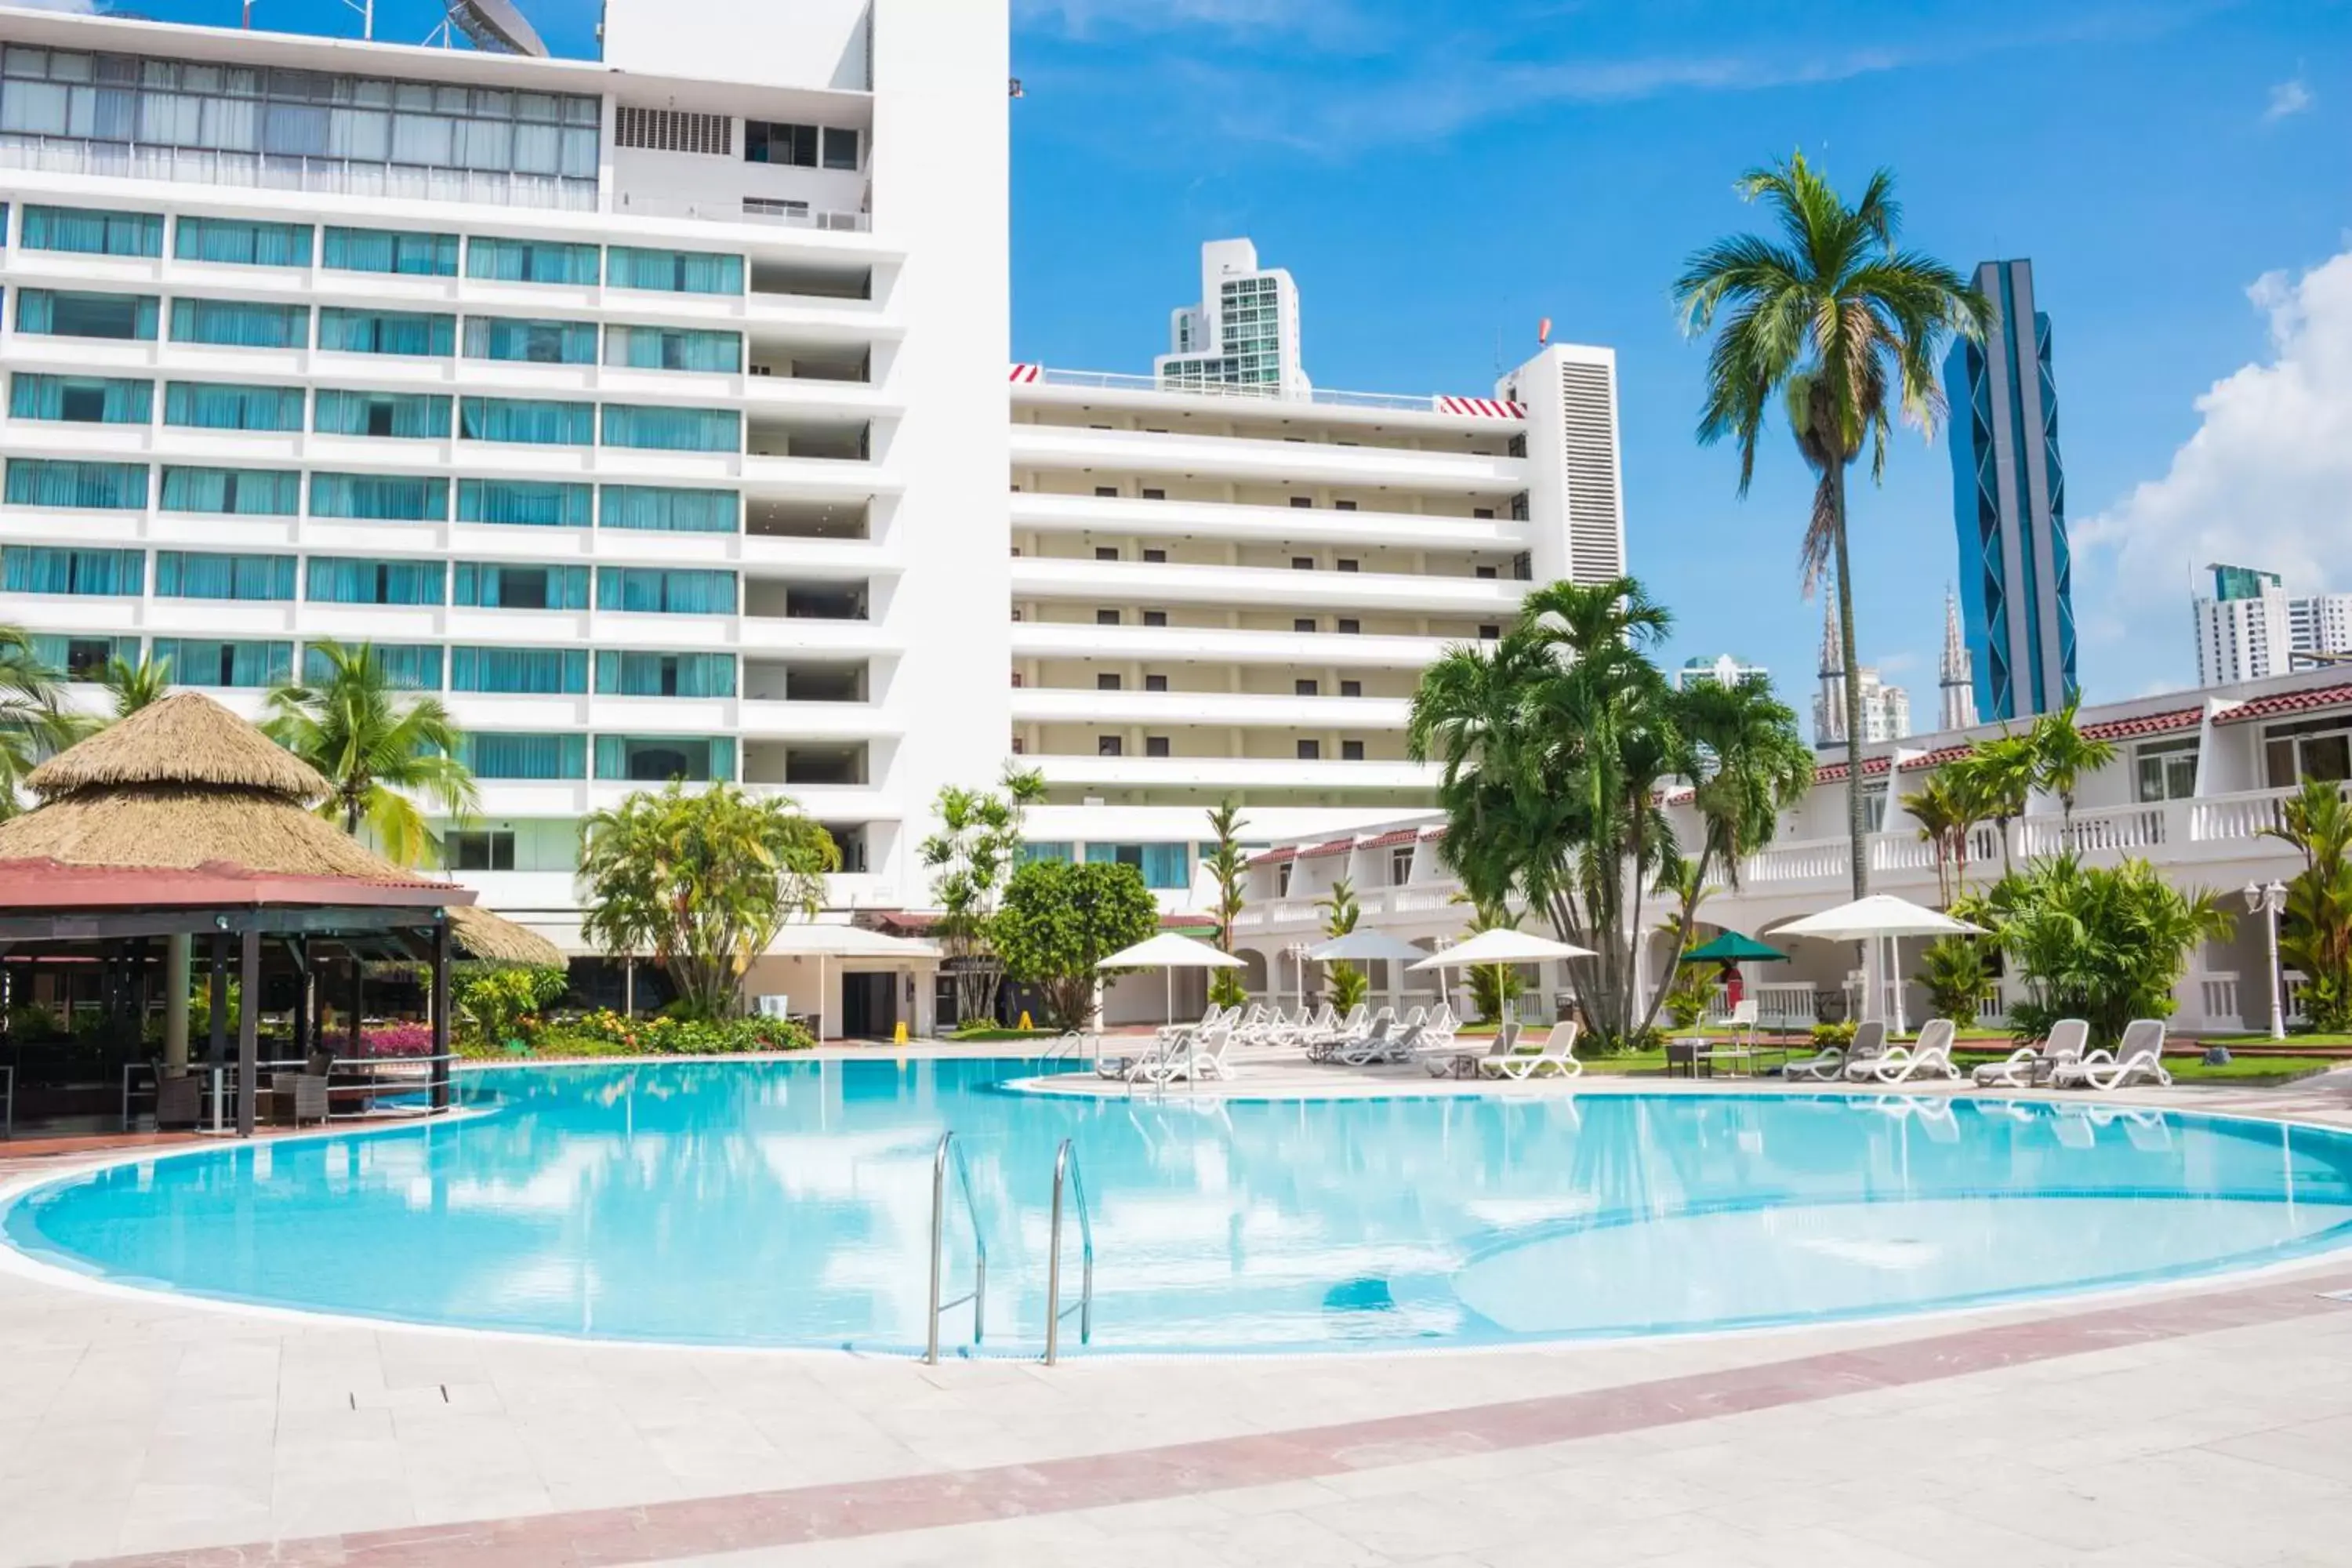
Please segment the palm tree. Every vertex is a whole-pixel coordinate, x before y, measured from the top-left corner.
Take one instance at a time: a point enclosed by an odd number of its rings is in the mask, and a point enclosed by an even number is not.
[[[1325,935],[1332,940],[1354,932],[1360,919],[1360,903],[1348,877],[1337,877],[1327,897],[1315,900],[1315,907],[1325,912]],[[1333,961],[1327,965],[1326,973],[1333,1005],[1343,1011],[1351,1009],[1369,991],[1369,976],[1346,961]]]
[[[21,808],[18,788],[26,775],[47,756],[72,743],[86,731],[82,719],[59,708],[59,676],[38,658],[29,635],[18,628],[0,626],[0,820],[15,816]]]
[[[125,718],[170,694],[173,689],[170,675],[172,660],[167,657],[159,660],[142,657],[135,665],[119,657],[109,660],[101,672],[100,681],[109,690],[115,720]]]
[[[1704,826],[1704,837],[1691,873],[1703,884],[1718,866],[1734,891],[1738,889],[1740,862],[1771,841],[1780,812],[1801,801],[1815,782],[1814,752],[1801,741],[1794,710],[1778,700],[1766,680],[1751,679],[1729,686],[1702,681],[1678,696],[1678,721],[1689,749],[1683,771],[1694,780],[1693,805]],[[1687,922],[1679,935],[1686,942],[1689,933]]]
[[[2082,774],[2097,771],[2112,763],[2118,752],[2112,741],[2086,738],[2076,722],[2080,698],[2073,698],[2060,710],[2043,714],[2034,721],[2030,738],[2035,762],[2035,784],[2059,796],[2062,806],[2062,822],[2070,848],[2074,847],[2071,829],[2075,791]]]
[[[1202,862],[1217,889],[1216,899],[1211,911],[1216,921],[1218,949],[1230,955],[1233,951],[1234,924],[1244,907],[1247,868],[1237,838],[1244,824],[1236,803],[1230,795],[1206,813],[1216,847]],[[1208,996],[1213,1005],[1223,1007],[1240,1005],[1246,998],[1246,989],[1237,971],[1221,968],[1213,973]]]
[[[1947,766],[1957,770],[1976,806],[1979,820],[1992,819],[1999,828],[2004,877],[2013,872],[2010,824],[2025,814],[2039,766],[2031,734],[2013,734],[2004,731],[2000,736],[1981,738],[1972,743],[1968,755]]]
[[[1780,238],[1746,235],[1720,240],[1691,255],[1675,288],[1687,332],[1701,335],[1726,315],[1711,351],[1698,439],[1707,446],[1729,437],[1739,446],[1741,495],[1752,480],[1757,445],[1773,400],[1781,401],[1800,452],[1819,478],[1801,556],[1807,593],[1833,564],[1844,669],[1859,669],[1848,543],[1846,468],[1870,446],[1874,481],[1883,476],[1892,415],[1899,413],[1930,436],[1945,407],[1936,363],[1952,333],[1979,341],[1995,321],[1994,306],[1948,264],[1897,246],[1900,215],[1888,170],[1874,172],[1859,202],[1850,207],[1799,153],[1786,163],[1748,172],[1735,187],[1744,201],[1765,203],[1780,224]],[[1861,752],[1863,731],[1860,682],[1845,681],[1849,827],[1853,892],[1867,893],[1866,808]]]
[[[411,794],[418,795],[448,816],[470,816],[478,806],[473,776],[458,757],[462,735],[438,698],[404,691],[390,678],[370,644],[349,647],[327,640],[309,646],[324,665],[322,680],[289,682],[271,689],[263,731],[320,771],[333,787],[319,810],[357,837],[363,825],[387,857],[410,867],[423,862],[434,849],[433,835]]]
[[[1953,868],[1957,868],[1958,885],[1965,888],[1969,836],[1980,816],[1972,788],[1962,769],[1947,765],[1932,772],[1919,789],[1902,797],[1903,809],[1920,825],[1920,837],[1930,844],[1935,854],[1940,901],[1948,908],[1954,894]]]

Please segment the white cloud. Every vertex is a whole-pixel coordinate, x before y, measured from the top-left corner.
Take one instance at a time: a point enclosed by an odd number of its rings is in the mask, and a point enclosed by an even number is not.
[[[97,0],[1,0],[8,8],[55,11],[79,14],[94,15],[105,8]]]
[[[2076,592],[2085,612],[2084,631],[2097,641],[2120,642],[2157,626],[2168,636],[2182,625],[2182,605],[2191,570],[2219,560],[2282,573],[2292,591],[2352,587],[2352,249],[2298,277],[2273,271],[2255,281],[2247,296],[2269,319],[2270,355],[2216,382],[2196,403],[2201,426],[2175,454],[2165,476],[2142,484],[2079,529]]]
[[[2305,82],[2298,77],[2272,86],[2263,120],[2266,124],[2307,111],[2314,106],[2315,98]]]

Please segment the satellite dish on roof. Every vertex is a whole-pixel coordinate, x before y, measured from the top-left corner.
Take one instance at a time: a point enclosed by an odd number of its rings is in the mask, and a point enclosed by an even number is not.
[[[510,0],[448,0],[447,21],[481,50],[548,58],[549,49]]]

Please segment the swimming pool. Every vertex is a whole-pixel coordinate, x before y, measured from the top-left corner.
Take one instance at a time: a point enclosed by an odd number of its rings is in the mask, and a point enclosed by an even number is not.
[[[30,1256],[112,1280],[235,1300],[437,1324],[632,1340],[913,1351],[923,1343],[933,1146],[947,1127],[965,1150],[990,1264],[985,1353],[1035,1353],[1042,1342],[1051,1170],[1058,1140],[1075,1139],[1089,1191],[1097,1257],[1094,1352],[1376,1349],[1687,1331],[1915,1310],[2242,1268],[2352,1244],[2352,1137],[2315,1129],[2104,1108],[1889,1097],[1594,1093],[1240,1100],[1074,1097],[1000,1088],[1037,1067],[1014,1061],[804,1061],[498,1069],[466,1080],[497,1107],[482,1118],[365,1134],[237,1146],[121,1164],[31,1190],[0,1215],[0,1234]],[[969,1287],[970,1250],[961,1210],[950,1215],[949,1295]],[[947,1315],[942,1344],[969,1346],[969,1309]]]

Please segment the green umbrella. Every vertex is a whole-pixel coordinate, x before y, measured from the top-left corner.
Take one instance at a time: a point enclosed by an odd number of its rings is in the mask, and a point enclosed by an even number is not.
[[[1789,955],[1735,931],[1726,931],[1701,946],[1685,952],[1679,961],[1684,963],[1732,963],[1753,961],[1787,961]]]

